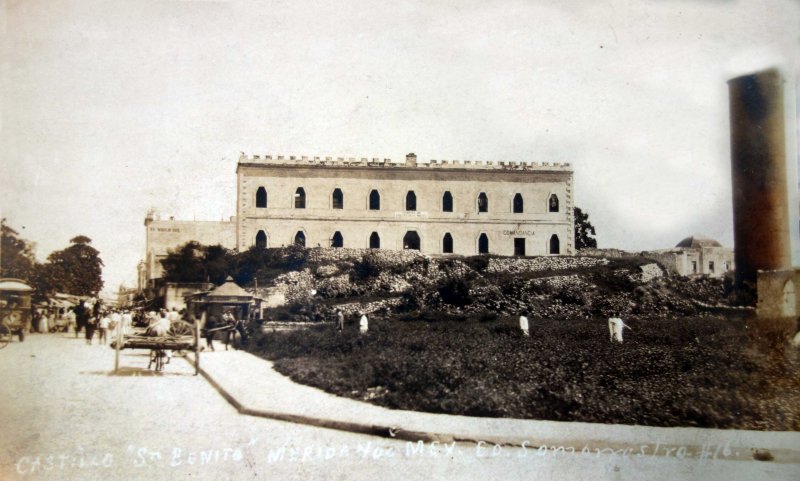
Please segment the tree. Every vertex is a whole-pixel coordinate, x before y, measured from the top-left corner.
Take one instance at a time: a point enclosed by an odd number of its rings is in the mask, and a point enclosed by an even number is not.
[[[206,268],[203,264],[203,256],[204,246],[195,241],[191,241],[174,250],[170,250],[165,258],[160,261],[164,270],[164,278],[170,282],[206,282],[207,278]]]
[[[18,232],[6,224],[6,218],[0,220],[1,235],[0,256],[0,277],[7,277],[18,278],[27,281],[31,279],[36,261],[33,253],[34,245],[25,240],[20,238]]]
[[[103,263],[99,256],[99,252],[90,245],[91,239],[82,235],[70,239],[71,245],[65,249],[51,253],[48,257],[48,262],[45,267],[45,271],[40,274],[44,283],[48,284],[50,288],[56,291],[82,296],[96,296],[103,287],[102,272]]]
[[[594,237],[596,234],[595,228],[589,221],[589,214],[584,212],[578,207],[574,207],[574,224],[575,246],[576,249],[590,248],[597,248],[597,242]]]
[[[212,282],[216,284],[222,284],[231,270],[232,254],[226,249],[220,245],[205,246],[195,241],[191,241],[174,250],[170,250],[166,258],[162,259],[161,263],[164,270],[164,278],[169,282]]]

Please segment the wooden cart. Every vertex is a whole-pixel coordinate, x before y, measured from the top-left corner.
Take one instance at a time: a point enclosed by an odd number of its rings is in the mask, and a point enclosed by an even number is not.
[[[121,329],[117,329],[117,338],[110,346],[115,349],[115,364],[114,373],[118,372],[119,366],[119,352],[123,349],[145,349],[150,350],[150,361],[147,367],[158,372],[162,370],[164,365],[165,351],[169,350],[178,351],[193,351],[195,359],[195,375],[199,374],[200,356],[200,340],[199,323],[192,324],[182,321],[172,323],[167,336],[130,335],[124,336]]]

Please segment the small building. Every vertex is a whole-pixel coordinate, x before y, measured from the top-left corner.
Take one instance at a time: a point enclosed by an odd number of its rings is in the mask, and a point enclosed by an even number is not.
[[[680,275],[687,276],[696,276],[703,275],[718,278],[723,276],[726,272],[734,270],[734,252],[732,248],[724,247],[716,240],[700,236],[690,236],[680,241],[674,248],[655,251],[645,253],[649,257],[653,257],[670,270]]]
[[[209,316],[214,316],[220,320],[224,312],[231,312],[236,319],[249,319],[253,313],[260,312],[261,299],[246,291],[233,281],[232,277],[228,276],[225,283],[212,289],[186,295],[186,302],[188,311],[199,319],[203,310]]]
[[[167,310],[175,309],[179,311],[188,307],[185,300],[187,296],[199,292],[204,292],[214,288],[214,284],[203,282],[196,283],[188,282],[167,282],[162,279],[157,279],[152,282],[152,288],[146,291],[152,295],[152,303],[151,308],[163,308]]]

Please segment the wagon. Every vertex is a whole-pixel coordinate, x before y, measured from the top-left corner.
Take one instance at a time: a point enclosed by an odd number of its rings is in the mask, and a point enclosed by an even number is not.
[[[172,323],[166,336],[128,335],[123,335],[120,328],[117,332],[117,339],[111,343],[111,347],[115,349],[115,373],[119,367],[119,352],[123,349],[146,349],[150,351],[150,360],[147,369],[153,369],[157,372],[162,371],[167,350],[180,351],[194,351],[195,376],[199,371],[200,354],[199,343],[199,324],[193,324],[183,321],[178,321]]]
[[[32,288],[19,279],[9,278],[2,278],[0,281],[0,348],[4,347],[10,342],[13,335],[18,335],[20,342],[24,341],[25,333],[30,327],[32,314],[31,305],[31,296]]]

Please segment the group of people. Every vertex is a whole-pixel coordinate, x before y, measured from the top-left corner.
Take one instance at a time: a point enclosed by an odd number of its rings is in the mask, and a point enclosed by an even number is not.
[[[359,332],[362,334],[366,334],[369,329],[369,321],[366,313],[359,312],[360,316],[359,323]],[[336,309],[336,328],[337,332],[343,332],[344,328],[345,316],[341,309]]]
[[[109,333],[116,333],[118,329],[122,329],[122,334],[126,335],[132,332],[133,317],[129,310],[115,309],[104,309],[98,301],[92,305],[87,305],[83,300],[75,308],[67,312],[66,316],[68,320],[69,328],[74,330],[76,338],[80,336],[80,331],[83,330],[86,342],[89,346],[93,343],[94,335],[98,333],[98,343],[107,345]]]
[[[177,312],[175,308],[171,310],[161,309],[157,312],[155,311],[151,311],[146,314],[146,335],[158,337],[168,335],[171,325],[181,319],[181,315]]]

